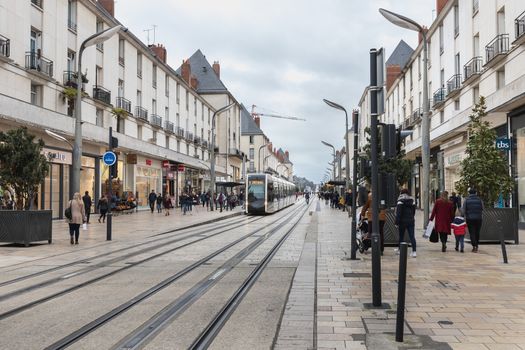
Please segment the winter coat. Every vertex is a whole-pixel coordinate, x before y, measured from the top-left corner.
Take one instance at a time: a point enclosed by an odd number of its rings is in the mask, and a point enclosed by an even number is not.
[[[100,211],[108,211],[108,202],[106,198],[101,198],[98,202],[97,206]]]
[[[398,225],[402,224],[405,225],[415,224],[415,203],[414,198],[407,194],[401,194],[398,198],[396,209],[396,215],[395,224]]]
[[[454,203],[450,201],[446,201],[440,198],[435,202],[431,215],[430,220],[433,220],[435,217],[435,224],[434,228],[437,232],[450,234],[451,230],[451,223],[454,218]]]
[[[156,193],[153,192],[149,194],[148,199],[149,203],[155,203],[155,202],[157,198],[157,197]]]
[[[483,203],[479,197],[475,194],[471,194],[463,201],[462,212],[464,217],[468,220],[482,220],[482,214],[484,207]]]
[[[92,200],[90,196],[88,195],[84,195],[82,198],[85,209],[88,210],[91,208],[92,204]]]
[[[369,195],[367,200],[361,211],[361,216],[363,217],[366,215],[368,221],[371,222],[373,217],[372,213],[372,209],[371,205],[372,197],[373,196]],[[382,209],[381,209],[379,213],[379,221],[385,221],[386,219],[386,210]]]
[[[83,224],[86,218],[84,206],[83,202],[79,200],[79,201],[75,200],[70,200],[69,202],[69,206],[71,207],[72,219],[70,220],[66,220],[71,224]]]
[[[458,216],[459,217],[455,217],[451,225],[454,235],[459,236],[465,235],[467,226],[464,219],[463,218]]]

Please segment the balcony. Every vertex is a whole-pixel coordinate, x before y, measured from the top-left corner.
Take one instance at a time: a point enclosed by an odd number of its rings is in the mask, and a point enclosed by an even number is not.
[[[131,114],[131,103],[130,101],[123,97],[117,97],[116,100],[116,108],[120,108],[123,109],[130,114]]]
[[[148,110],[142,107],[138,106],[136,106],[135,113],[135,117],[140,120],[143,121],[148,121]]]
[[[173,123],[169,121],[165,121],[165,130],[171,133],[174,133],[174,125]]]
[[[186,140],[192,142],[193,140],[193,133],[187,131],[185,135]]]
[[[432,105],[434,109],[437,108],[441,107],[444,103],[445,101],[446,93],[445,88],[441,88],[437,90],[436,90],[433,95],[433,103]]]
[[[111,92],[101,86],[97,85],[93,86],[93,98],[108,105],[112,104],[111,103]]]
[[[205,148],[208,148],[208,141],[207,140],[203,140],[202,142],[202,146]]]
[[[228,155],[232,157],[236,157],[240,159],[241,160],[243,159],[243,155],[241,151],[239,149],[235,148],[230,148],[228,152]]]
[[[0,60],[2,57],[7,58],[10,56],[10,40],[7,38],[0,35]]]
[[[177,136],[183,138],[185,133],[185,130],[184,129],[180,127],[176,127],[175,131],[176,135]]]
[[[503,59],[509,50],[509,34],[500,34],[493,39],[485,48],[486,56],[485,66],[490,67],[494,65]]]
[[[460,92],[461,88],[461,74],[454,74],[447,82],[447,98],[452,97],[456,95]]]
[[[124,66],[125,66],[125,59],[124,57],[120,57],[120,55],[118,59],[119,65]]]
[[[26,69],[37,72],[42,75],[48,78],[53,78],[53,61],[50,60],[44,57],[40,54],[40,50],[36,51],[26,52]]]
[[[68,19],[68,29],[69,29],[76,33],[77,31],[77,24],[74,20],[70,19]]]
[[[41,9],[42,9],[42,0],[31,0],[31,3]]]
[[[515,45],[520,45],[524,43],[525,43],[525,12],[524,10],[515,20],[515,41],[512,43]]]
[[[162,118],[159,116],[155,114],[152,114],[151,117],[151,122],[152,126],[159,128],[162,128]]]
[[[477,79],[481,75],[482,69],[482,56],[478,56],[473,58],[464,65],[464,78],[463,85],[464,85],[468,84]]]
[[[416,108],[412,113],[410,120],[410,125],[414,125],[421,121],[423,111],[422,108]]]
[[[201,138],[197,136],[195,136],[193,141],[195,145],[200,145],[201,141]]]

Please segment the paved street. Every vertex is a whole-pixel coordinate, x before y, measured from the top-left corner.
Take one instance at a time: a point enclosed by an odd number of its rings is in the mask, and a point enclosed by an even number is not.
[[[390,309],[366,309],[363,304],[371,302],[371,254],[358,254],[359,260],[349,261],[350,222],[346,214],[314,200],[305,212],[304,200],[290,208],[267,217],[246,217],[238,211],[221,213],[200,211],[184,216],[176,210],[171,216],[141,212],[115,218],[114,240],[107,243],[103,224],[91,224],[88,232],[81,232],[80,246],[70,246],[64,223],[55,221],[53,245],[0,246],[2,277],[0,281],[0,334],[4,349],[38,349],[46,347],[78,329],[224,245],[256,230],[260,233],[236,244],[231,252],[223,253],[117,317],[71,345],[75,349],[105,349],[125,342],[140,325],[172,305],[179,303],[194,289],[198,297],[179,311],[143,344],[148,349],[187,349],[203,327],[226,302],[282,234],[270,230],[275,220],[286,221],[284,228],[294,229],[211,343],[213,349],[514,349],[525,349],[525,250],[519,245],[508,245],[509,265],[502,264],[500,245],[481,245],[479,254],[455,252],[451,243],[447,253],[442,253],[439,245],[424,240],[418,231],[418,258],[408,258],[405,343],[394,342],[397,290],[398,256],[388,246],[382,259],[382,302],[389,304]],[[68,288],[76,289],[10,315],[10,311]],[[262,238],[267,239],[238,263],[230,262]],[[201,284],[222,274],[221,281],[209,288]],[[85,286],[78,285],[116,270],[120,271]],[[196,228],[155,235],[200,223]],[[30,274],[34,276],[15,282],[8,282]],[[134,266],[142,257],[148,261]],[[209,226],[203,222],[218,219]],[[419,212],[417,226],[421,226]],[[226,233],[219,233],[223,225]]]

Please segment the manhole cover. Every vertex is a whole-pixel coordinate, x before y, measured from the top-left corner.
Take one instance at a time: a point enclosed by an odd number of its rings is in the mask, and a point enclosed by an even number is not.
[[[348,273],[343,273],[343,276],[346,277],[354,278],[365,277],[371,277],[371,274],[369,273],[365,273],[352,272]]]

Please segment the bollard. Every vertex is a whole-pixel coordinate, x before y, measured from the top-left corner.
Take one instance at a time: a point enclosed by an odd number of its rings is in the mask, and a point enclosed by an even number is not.
[[[399,271],[398,282],[398,293],[397,304],[396,327],[396,342],[403,342],[404,328],[404,316],[405,304],[406,282],[407,260],[408,243],[402,242],[400,245]]]
[[[506,249],[506,245],[504,235],[501,224],[501,222],[502,221],[498,220],[498,223],[500,235],[500,241],[503,259],[504,264],[508,264],[508,261]]]

